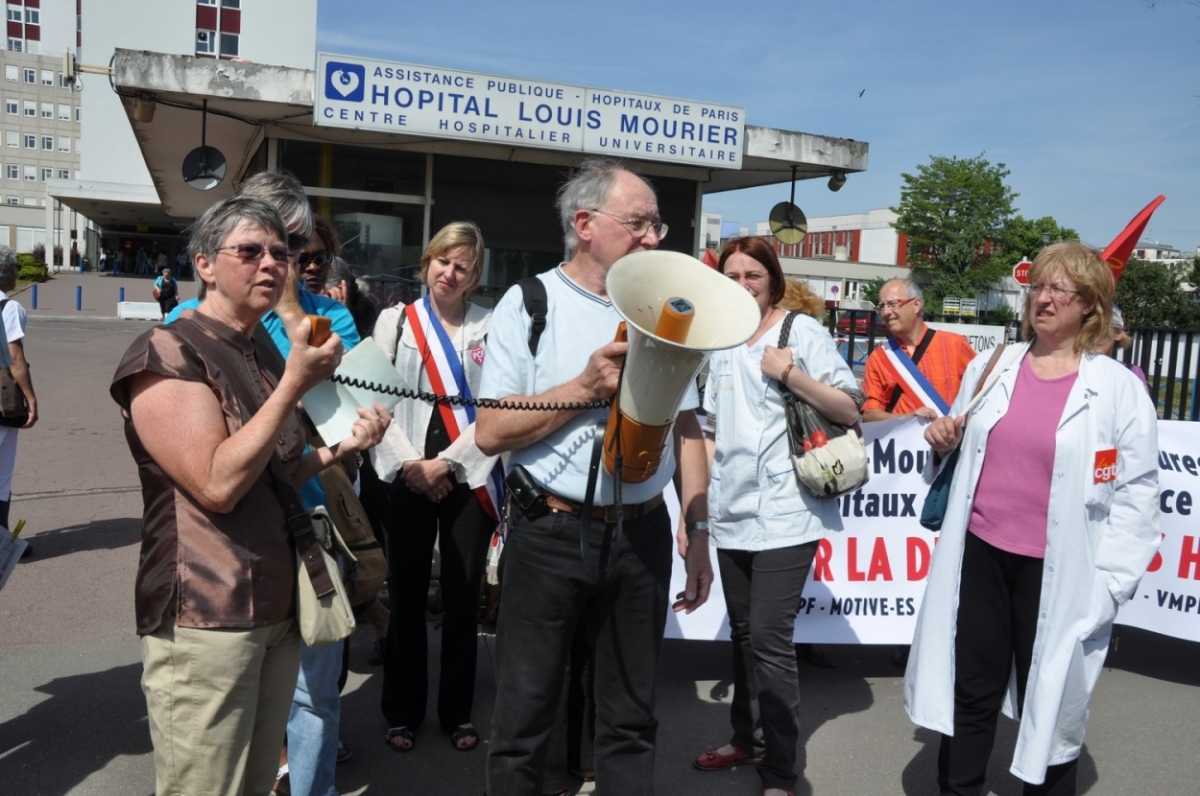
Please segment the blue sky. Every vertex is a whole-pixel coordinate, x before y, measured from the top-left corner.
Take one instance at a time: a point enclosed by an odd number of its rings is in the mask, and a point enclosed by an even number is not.
[[[870,167],[835,194],[814,179],[797,184],[797,202],[811,218],[896,205],[903,174],[935,155],[986,158],[1007,164],[1018,210],[1027,217],[1053,216],[1092,244],[1104,246],[1158,193],[1168,196],[1144,235],[1192,251],[1200,244],[1200,4],[1191,0],[1161,0],[1152,9],[1142,0],[848,0],[829,2],[764,0],[748,4],[669,0],[651,3],[610,0],[590,3],[398,2],[391,0],[320,0],[318,12],[318,50],[744,106],[750,124],[868,141]],[[786,185],[706,196],[705,208],[747,225],[764,220],[772,204],[788,197]]]

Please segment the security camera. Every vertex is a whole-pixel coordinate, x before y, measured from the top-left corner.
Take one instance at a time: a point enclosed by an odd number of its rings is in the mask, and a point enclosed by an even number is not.
[[[835,192],[839,191],[846,183],[847,179],[846,173],[838,171],[832,174],[828,182],[828,187],[830,191]]]

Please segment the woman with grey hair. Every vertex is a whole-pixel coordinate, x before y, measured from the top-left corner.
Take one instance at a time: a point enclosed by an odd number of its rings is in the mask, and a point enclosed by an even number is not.
[[[341,359],[342,343],[336,334],[319,347],[308,346],[308,320],[288,329],[290,348],[285,362],[275,347],[253,339],[261,317],[276,305],[285,287],[288,264],[287,229],[275,209],[260,199],[238,195],[210,207],[194,225],[188,249],[207,291],[199,308],[139,336],[125,353],[109,391],[122,410],[128,444],[138,467],[144,498],[142,553],[135,585],[136,616],[144,666],[143,681],[155,758],[157,793],[267,793],[271,788],[297,676],[300,640],[294,620],[295,544],[286,519],[302,510],[297,487],[328,465],[377,444],[391,418],[382,407],[361,411],[351,436],[337,444],[305,453],[305,432],[295,409],[302,394],[334,371]]]

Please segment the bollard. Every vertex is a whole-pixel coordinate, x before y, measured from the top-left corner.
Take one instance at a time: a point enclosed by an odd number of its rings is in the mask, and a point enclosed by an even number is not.
[[[76,311],[81,311],[82,307],[82,285],[76,287],[76,298],[75,307]]]
[[[35,283],[32,287],[32,294],[31,305],[33,310],[36,310],[38,307],[38,287]]]
[[[119,291],[119,303],[125,303],[125,288],[120,286]]]

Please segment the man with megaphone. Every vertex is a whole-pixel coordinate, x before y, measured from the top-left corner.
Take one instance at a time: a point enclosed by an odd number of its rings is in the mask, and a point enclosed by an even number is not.
[[[612,265],[626,255],[655,249],[666,233],[652,186],[614,160],[588,160],[559,192],[558,206],[570,261],[538,277],[545,289],[545,328],[531,352],[532,317],[526,312],[521,286],[509,290],[493,311],[480,397],[544,406],[539,412],[507,407],[478,409],[475,441],[486,454],[508,453],[509,534],[502,564],[503,599],[497,627],[497,695],[487,769],[488,796],[541,796],[546,758],[572,639],[581,622],[594,640],[596,716],[595,775],[605,792],[633,796],[652,794],[656,723],[654,713],[656,671],[667,611],[673,536],[662,491],[672,483],[678,449],[683,516],[690,540],[686,555],[687,584],[673,608],[690,612],[707,601],[712,578],[707,529],[707,468],[701,431],[693,410],[699,404],[693,377],[683,393],[671,435],[652,473],[639,482],[615,485],[597,454],[598,427],[610,416],[603,403],[617,392],[629,343],[613,341],[621,317],[605,283]]]

